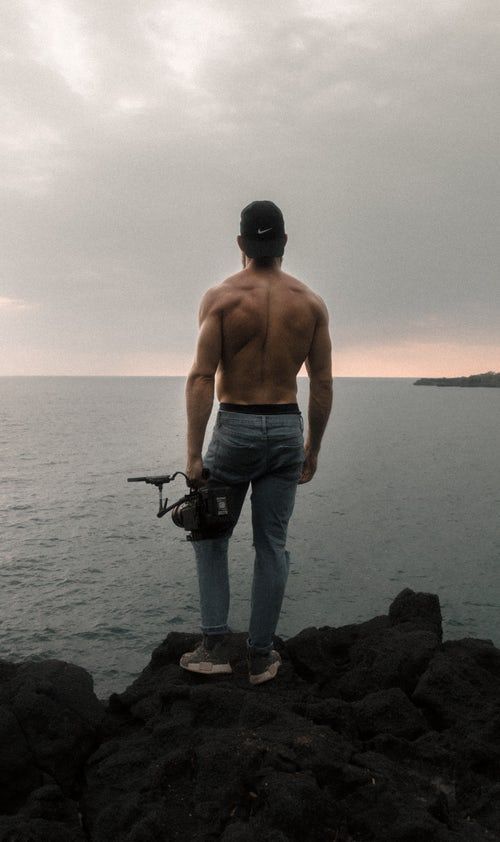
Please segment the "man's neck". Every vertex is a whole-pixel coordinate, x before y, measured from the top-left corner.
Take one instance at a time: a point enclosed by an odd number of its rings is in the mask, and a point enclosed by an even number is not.
[[[264,265],[252,258],[245,257],[244,268],[254,272],[277,272],[281,270],[282,259],[281,257],[277,257]]]

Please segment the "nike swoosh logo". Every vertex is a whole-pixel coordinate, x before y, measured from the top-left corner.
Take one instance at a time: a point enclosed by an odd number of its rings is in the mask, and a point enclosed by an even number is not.
[[[264,229],[262,229],[258,228],[257,234],[262,234],[272,230],[272,227]]]

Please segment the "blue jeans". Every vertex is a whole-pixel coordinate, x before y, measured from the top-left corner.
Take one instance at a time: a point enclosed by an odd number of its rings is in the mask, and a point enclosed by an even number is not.
[[[254,651],[265,654],[271,651],[289,571],[290,557],[286,547],[287,528],[294,506],[297,485],[304,459],[303,422],[301,414],[258,415],[219,410],[211,441],[204,459],[204,466],[210,469],[210,483],[231,485],[237,522],[250,482],[252,486],[251,502],[255,558],[251,598],[251,612],[247,644]],[[194,542],[200,593],[201,629],[204,634],[219,634],[229,631],[228,618],[230,595],[228,572],[228,545],[233,527],[221,536]]]

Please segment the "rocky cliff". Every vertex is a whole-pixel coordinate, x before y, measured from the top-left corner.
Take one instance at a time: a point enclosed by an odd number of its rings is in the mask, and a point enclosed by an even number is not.
[[[0,842],[178,842],[220,840],[224,842],[350,842],[366,840],[409,842],[478,842],[500,840],[500,652],[489,640],[465,639],[442,642],[441,613],[437,596],[405,590],[392,603],[387,614],[353,626],[307,628],[286,642],[276,640],[284,662],[276,680],[254,688],[247,682],[244,633],[233,635],[233,676],[199,677],[179,669],[178,658],[199,639],[199,635],[171,633],[153,653],[149,664],[128,689],[103,704],[94,696],[92,678],[83,668],[61,661],[0,663]]]

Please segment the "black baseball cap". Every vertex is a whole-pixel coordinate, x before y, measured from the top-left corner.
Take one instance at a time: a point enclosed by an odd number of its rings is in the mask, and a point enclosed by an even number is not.
[[[245,241],[245,252],[249,258],[268,257],[280,257],[284,254],[285,240],[285,232],[283,215],[281,211],[272,201],[267,200],[253,201],[241,211],[240,232]]]

